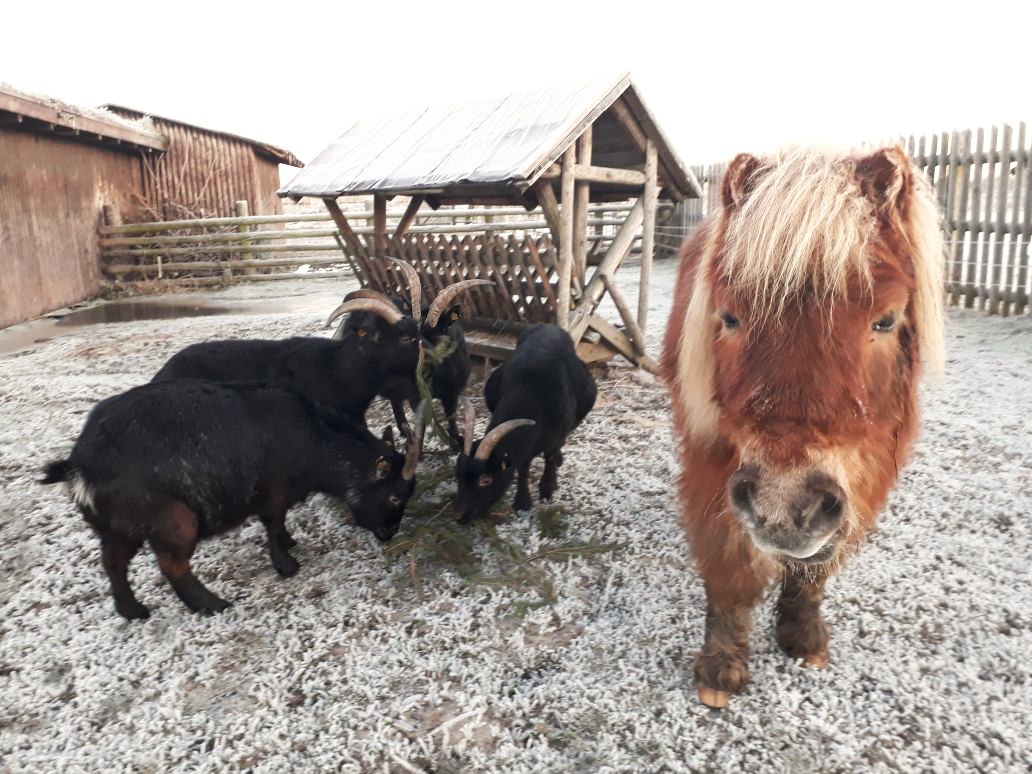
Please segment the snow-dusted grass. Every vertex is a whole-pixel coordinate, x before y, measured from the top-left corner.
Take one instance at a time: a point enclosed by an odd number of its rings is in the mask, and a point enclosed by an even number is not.
[[[578,542],[620,544],[608,553],[531,560],[536,579],[545,576],[555,601],[522,614],[519,603],[538,598],[533,584],[472,584],[463,575],[497,576],[518,566],[495,551],[487,535],[466,527],[476,566],[463,574],[434,556],[388,558],[372,537],[347,523],[340,506],[318,496],[289,515],[302,572],[286,581],[272,571],[258,524],[201,545],[194,563],[198,576],[235,605],[217,618],[194,617],[173,597],[146,548],[133,563],[132,583],[154,613],[147,622],[128,624],[114,615],[95,541],[61,489],[32,483],[42,462],[66,452],[93,402],[149,378],[168,355],[186,342],[221,336],[281,336],[318,330],[325,311],[321,302],[296,313],[184,319],[92,327],[0,360],[0,771],[174,770],[583,771],[794,770],[1027,770],[1032,764],[1032,602],[1030,506],[1032,502],[1032,319],[988,319],[969,312],[951,313],[948,382],[927,396],[926,430],[878,533],[830,588],[825,610],[833,631],[831,668],[806,672],[781,655],[772,640],[770,601],[755,614],[753,685],[721,715],[698,705],[691,682],[691,656],[701,642],[704,596],[680,532],[672,489],[676,468],[664,392],[652,379],[619,365],[600,372],[600,403],[568,446],[556,511],[508,519],[497,526],[498,539],[530,554]],[[651,330],[657,335],[665,322],[673,266],[657,265]],[[221,300],[298,291],[294,288],[231,288]],[[424,501],[446,500],[450,485],[444,475]],[[430,518],[426,509],[406,526],[409,534]],[[444,455],[430,453],[431,472]]]

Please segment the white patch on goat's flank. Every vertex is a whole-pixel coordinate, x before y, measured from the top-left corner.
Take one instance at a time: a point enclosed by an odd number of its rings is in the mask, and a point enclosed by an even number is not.
[[[94,511],[95,488],[84,478],[80,471],[76,470],[71,475],[68,485],[69,490],[74,501],[83,511],[92,512]]]

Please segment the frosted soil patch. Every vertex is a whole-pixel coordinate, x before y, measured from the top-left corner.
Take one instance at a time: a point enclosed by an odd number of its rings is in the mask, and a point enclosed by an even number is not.
[[[1032,581],[1030,574],[1032,319],[989,319],[970,312],[951,312],[948,382],[926,396],[926,431],[875,536],[854,563],[831,584],[825,610],[832,629],[832,666],[824,673],[805,671],[781,656],[772,639],[770,601],[755,614],[753,685],[721,715],[697,705],[691,683],[691,656],[701,643],[704,596],[680,532],[671,488],[676,472],[665,395],[655,381],[620,365],[600,371],[600,404],[571,441],[561,473],[558,515],[540,512],[500,522],[497,535],[530,555],[574,541],[621,544],[612,553],[533,561],[550,582],[555,601],[517,616],[519,604],[533,596],[507,586],[472,585],[444,562],[422,562],[414,584],[406,556],[388,560],[372,536],[348,524],[337,504],[318,496],[289,515],[302,572],[284,581],[272,571],[258,524],[201,545],[195,560],[196,574],[235,606],[221,617],[196,618],[175,599],[146,549],[133,561],[132,583],[154,613],[148,622],[127,624],[115,616],[99,563],[98,545],[61,490],[32,483],[42,462],[66,452],[94,401],[148,379],[172,352],[189,342],[224,336],[271,337],[318,332],[327,310],[317,304],[308,312],[124,323],[83,329],[0,360],[0,771],[172,770],[525,771],[855,770],[1026,771],[1032,764]],[[651,328],[657,342],[669,308],[673,265],[656,266]],[[483,536],[468,530],[481,574],[505,569]],[[217,302],[276,296],[260,285],[202,295]],[[322,283],[279,283],[277,294],[340,296]],[[447,497],[446,477],[426,498]],[[376,427],[387,421],[384,407],[376,406]],[[428,469],[444,464],[432,449]]]

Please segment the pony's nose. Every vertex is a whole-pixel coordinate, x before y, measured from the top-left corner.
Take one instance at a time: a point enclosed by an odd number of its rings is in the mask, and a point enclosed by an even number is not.
[[[736,515],[748,528],[762,530],[770,535],[791,536],[825,534],[834,530],[840,525],[846,509],[847,497],[842,487],[830,476],[821,472],[786,476],[763,471],[757,465],[744,465],[729,478],[727,486],[728,499]]]

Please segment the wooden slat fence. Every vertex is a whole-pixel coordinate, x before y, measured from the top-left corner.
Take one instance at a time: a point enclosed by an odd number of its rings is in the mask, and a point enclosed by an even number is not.
[[[108,224],[99,228],[102,266],[106,278],[127,283],[159,279],[167,283],[212,284],[239,281],[265,281],[296,278],[328,278],[353,275],[361,269],[327,213],[226,217],[129,224],[122,224],[108,213]],[[410,257],[417,244],[429,250],[452,251],[481,243],[496,253],[502,244],[510,256],[526,261],[534,250],[544,266],[550,267],[555,260],[546,221],[541,210],[528,211],[520,207],[440,209],[419,214],[398,245]],[[589,263],[598,262],[633,205],[608,203],[589,206]],[[366,238],[372,234],[373,211],[352,211],[346,213],[356,233]],[[388,211],[387,232],[391,234],[405,211]],[[523,245],[521,253],[509,245]],[[522,271],[517,260],[512,271]],[[634,247],[640,249],[640,233]]]
[[[1031,312],[1032,279],[1029,270],[1032,235],[1032,139],[1023,122],[1015,129],[1008,125],[983,129],[956,131],[921,137],[898,138],[900,143],[931,182],[942,213],[946,256],[946,298],[950,305],[977,309],[1004,316]],[[680,203],[656,229],[669,250],[719,206],[720,185],[726,164],[693,168],[704,187],[704,198]]]

